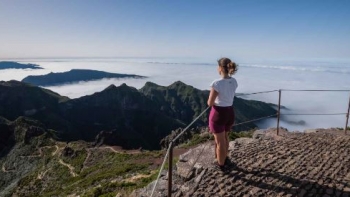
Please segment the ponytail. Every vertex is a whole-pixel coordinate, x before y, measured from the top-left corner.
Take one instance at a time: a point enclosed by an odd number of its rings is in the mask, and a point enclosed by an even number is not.
[[[232,75],[236,73],[238,69],[238,65],[234,62],[233,62],[228,58],[221,58],[218,62],[219,66],[223,68],[225,73],[226,73],[231,76]]]
[[[232,62],[230,62],[230,64],[229,62],[227,66],[228,68],[228,72],[226,72],[230,75],[232,75],[236,73],[238,69],[238,65],[236,63]]]

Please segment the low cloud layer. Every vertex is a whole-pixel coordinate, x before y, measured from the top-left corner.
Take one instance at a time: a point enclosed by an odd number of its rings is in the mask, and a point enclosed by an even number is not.
[[[130,59],[93,59],[89,60],[85,59],[58,60],[21,60],[25,63],[34,63],[38,64],[44,68],[43,70],[3,70],[0,74],[0,80],[20,80],[29,75],[40,75],[52,72],[63,72],[75,68],[91,69],[117,73],[134,74],[148,76],[146,79],[105,79],[97,81],[83,82],[62,86],[46,87],[60,94],[71,98],[75,98],[91,94],[102,90],[111,84],[120,85],[124,83],[139,89],[148,81],[167,86],[174,82],[179,80],[200,89],[209,89],[209,84],[215,79],[220,77],[217,71],[216,61],[208,61],[176,59]],[[237,79],[239,86],[237,90],[240,93],[260,92],[261,91],[283,89],[350,89],[350,64],[343,61],[332,60],[323,62],[315,61],[297,61],[263,62],[259,64],[255,63],[241,63],[238,72],[234,77]],[[349,92],[292,92],[282,91],[282,105],[288,108],[281,112],[285,114],[324,113],[346,113],[349,97]],[[303,130],[307,128],[328,127],[345,127],[345,115],[311,116],[302,115],[294,116],[289,116],[283,116],[282,126],[292,130]],[[243,98],[263,101],[278,104],[278,92],[259,94]],[[276,127],[276,119],[270,119],[266,121],[259,122],[259,126],[264,128],[269,127]],[[293,124],[301,121],[305,121],[304,125]]]

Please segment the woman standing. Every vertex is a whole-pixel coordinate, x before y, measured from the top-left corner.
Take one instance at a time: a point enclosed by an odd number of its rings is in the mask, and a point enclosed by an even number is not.
[[[211,84],[211,88],[209,97],[207,103],[211,108],[209,119],[209,127],[210,131],[214,136],[216,145],[215,152],[215,156],[217,160],[217,164],[220,168],[224,167],[225,162],[228,153],[229,143],[228,133],[231,129],[234,123],[234,110],[232,106],[236,90],[238,86],[237,82],[235,78],[231,77],[238,69],[238,65],[230,60],[229,58],[221,58],[218,62],[218,71],[221,78],[214,80]]]

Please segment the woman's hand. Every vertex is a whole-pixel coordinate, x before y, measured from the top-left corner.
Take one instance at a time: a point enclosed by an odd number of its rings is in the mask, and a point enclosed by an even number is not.
[[[211,88],[209,97],[207,103],[209,107],[210,105],[210,107],[214,105],[216,97],[218,96],[218,92],[212,88]]]

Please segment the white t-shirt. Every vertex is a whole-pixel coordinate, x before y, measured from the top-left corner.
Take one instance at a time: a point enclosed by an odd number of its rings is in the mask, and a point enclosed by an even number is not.
[[[216,106],[220,106],[224,107],[228,106],[232,106],[235,94],[235,92],[238,86],[237,82],[235,78],[229,77],[231,78],[225,78],[217,79],[212,82],[210,86],[216,91],[218,92],[218,96],[216,98],[214,102]]]

